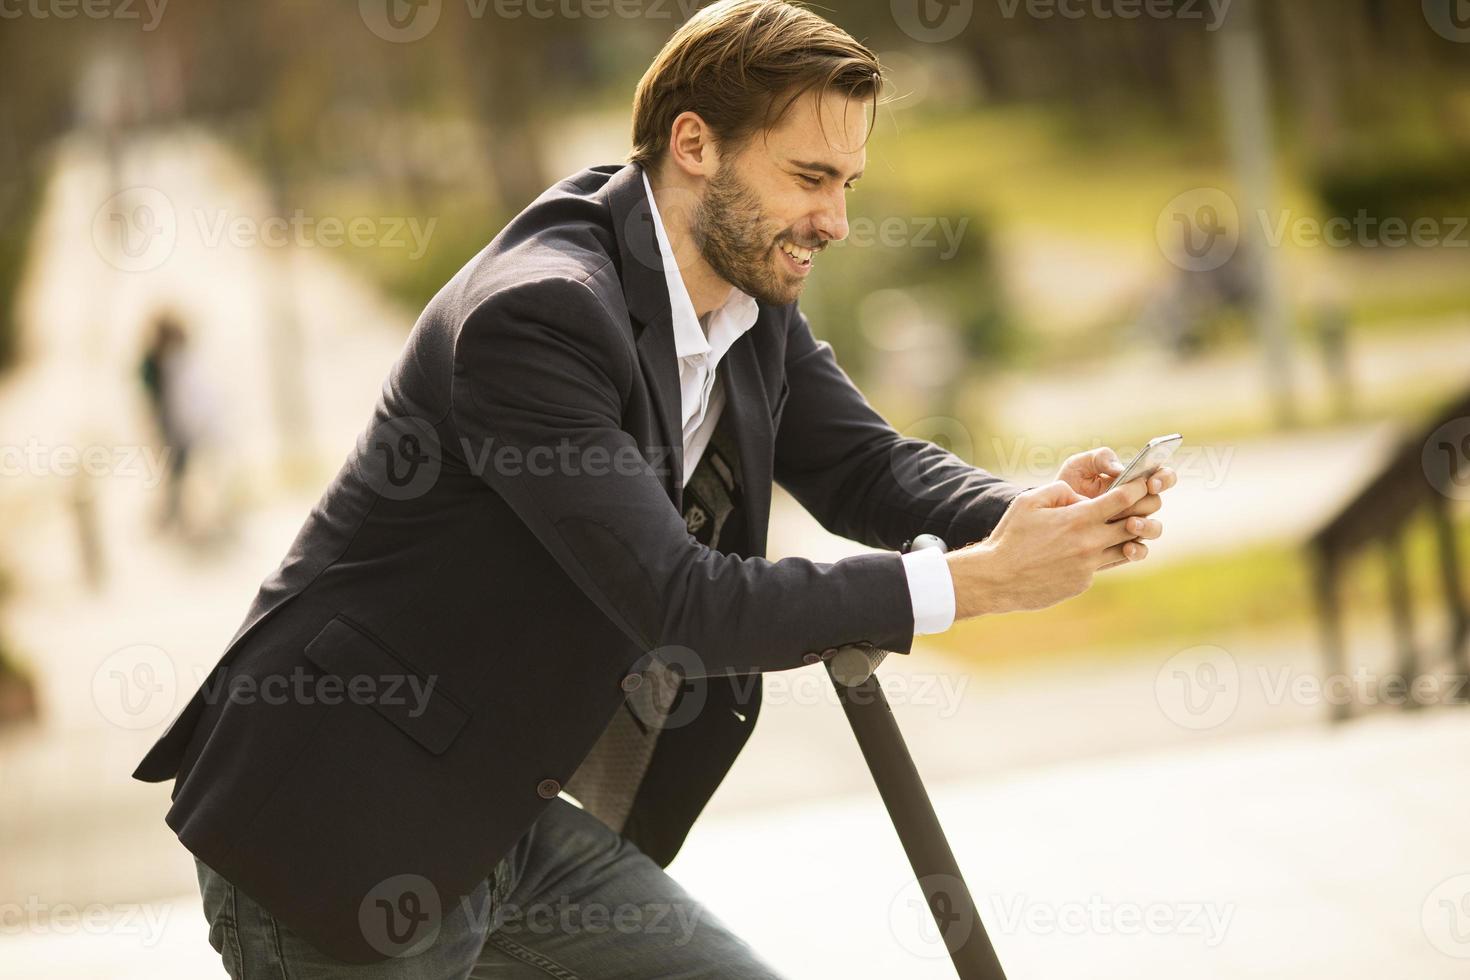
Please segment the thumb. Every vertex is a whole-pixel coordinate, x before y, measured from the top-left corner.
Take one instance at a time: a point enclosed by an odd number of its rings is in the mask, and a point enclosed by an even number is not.
[[[1058,480],[1027,492],[1029,501],[1037,508],[1058,507],[1064,507],[1085,499],[1074,491],[1065,481]]]
[[[1123,466],[1115,451],[1109,447],[1100,447],[1092,452],[1091,457],[1095,472],[1104,476],[1115,477],[1123,473]]]
[[[1132,479],[1127,483],[1114,487],[1089,502],[1104,519],[1108,519],[1129,509],[1147,495],[1147,479]]]

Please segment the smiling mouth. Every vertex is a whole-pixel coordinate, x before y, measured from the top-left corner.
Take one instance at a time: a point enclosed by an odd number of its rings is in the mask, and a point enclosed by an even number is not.
[[[778,249],[786,256],[789,263],[799,272],[803,273],[810,269],[814,257],[818,249],[803,247],[788,241],[783,241],[778,244]]]

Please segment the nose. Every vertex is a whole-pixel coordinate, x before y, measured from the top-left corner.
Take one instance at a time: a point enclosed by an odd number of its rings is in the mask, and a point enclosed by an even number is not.
[[[823,207],[813,215],[813,227],[819,237],[824,241],[840,241],[848,237],[849,227],[846,215],[846,199],[844,191],[838,188],[833,195],[825,198]]]

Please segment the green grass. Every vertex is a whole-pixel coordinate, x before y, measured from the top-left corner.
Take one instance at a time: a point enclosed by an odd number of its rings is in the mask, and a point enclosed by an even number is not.
[[[1019,661],[1049,655],[1087,653],[1102,657],[1122,657],[1141,647],[1214,643],[1243,629],[1291,629],[1308,625],[1313,615],[1311,569],[1304,551],[1286,544],[1270,544],[1227,554],[1185,559],[1155,566],[1147,564],[1100,573],[1089,592],[1047,610],[967,620],[943,634],[925,638],[925,644],[977,662]],[[1342,608],[1348,611],[1349,631],[1353,617],[1382,615],[1386,608],[1382,562],[1367,552],[1353,564],[1343,584]],[[1410,524],[1406,541],[1412,593],[1424,607],[1440,606],[1442,598],[1432,534],[1426,517]],[[1460,514],[1455,524],[1463,565],[1470,554],[1470,515]]]

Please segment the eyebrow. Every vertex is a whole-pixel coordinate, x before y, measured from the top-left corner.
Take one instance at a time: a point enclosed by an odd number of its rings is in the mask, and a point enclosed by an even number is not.
[[[791,165],[799,169],[815,171],[834,178],[841,178],[842,174],[838,169],[824,162],[805,162],[792,160]],[[864,171],[860,169],[846,179],[850,181],[855,181],[861,177]]]

